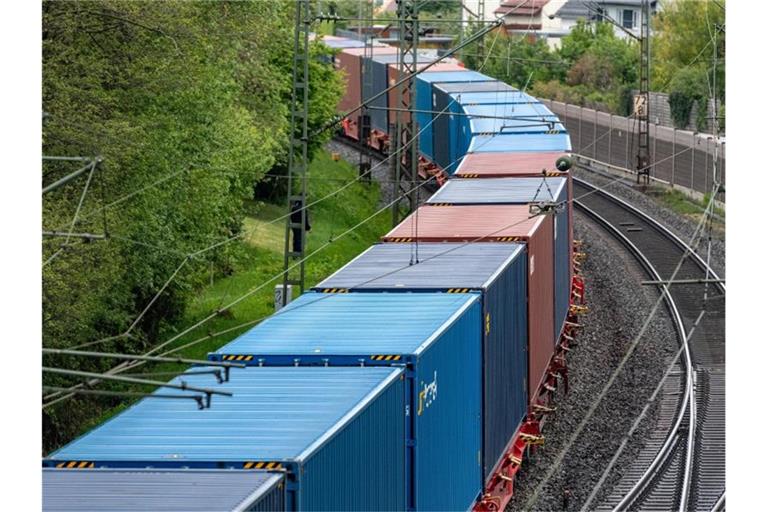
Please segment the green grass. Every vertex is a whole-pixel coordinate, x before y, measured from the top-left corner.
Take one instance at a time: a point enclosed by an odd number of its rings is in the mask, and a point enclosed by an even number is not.
[[[652,187],[647,193],[664,206],[683,216],[687,217],[694,221],[699,221],[704,212],[709,200],[709,195],[705,196],[701,201],[692,198],[678,190],[664,187]],[[716,218],[713,225],[716,229],[721,231],[725,229],[724,223]],[[715,207],[715,214],[725,220],[725,211]]]
[[[159,341],[168,339],[202,319],[262,285],[261,289],[231,308],[164,348],[168,350],[198,340],[204,340],[174,354],[188,358],[205,359],[208,353],[217,349],[253,326],[241,327],[225,334],[209,336],[245,323],[263,318],[274,312],[274,288],[282,279],[265,284],[283,270],[284,221],[270,222],[283,216],[286,211],[285,206],[246,200],[247,215],[244,222],[244,235],[241,243],[243,255],[236,263],[234,272],[228,276],[214,276],[213,283],[200,289],[192,302],[188,305],[184,320],[164,332]],[[306,262],[306,286],[311,287],[342,266],[379,239],[390,227],[390,211],[384,210],[350,234],[338,239],[334,238],[376,212],[380,194],[378,184],[364,185],[356,183],[340,193],[309,208],[312,230],[308,234],[306,255],[326,244],[330,238],[335,240]],[[320,152],[309,167],[308,202],[312,202],[333,192],[357,176],[357,169],[344,161],[334,162],[328,153]],[[129,405],[127,400],[122,404],[83,424],[83,432],[115,415]],[[182,370],[184,365],[170,364],[146,364],[139,372],[161,372]],[[170,376],[157,376],[156,380],[169,380]],[[128,389],[117,386],[110,389]]]

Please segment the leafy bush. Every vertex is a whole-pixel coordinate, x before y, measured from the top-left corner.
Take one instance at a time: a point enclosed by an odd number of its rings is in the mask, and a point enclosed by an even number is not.
[[[707,115],[707,103],[708,95],[706,87],[707,79],[706,70],[701,67],[687,67],[679,70],[674,76],[670,84],[669,102],[674,125],[678,128],[687,128],[693,104],[697,103],[698,113],[696,123],[700,131],[706,129]]]

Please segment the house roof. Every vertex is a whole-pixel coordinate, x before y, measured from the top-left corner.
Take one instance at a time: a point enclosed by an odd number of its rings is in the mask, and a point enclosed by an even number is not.
[[[509,14],[523,16],[531,16],[539,14],[542,8],[547,4],[549,0],[504,0],[494,12],[496,14]]]
[[[585,4],[585,0],[568,0],[556,13],[559,17],[566,19],[589,18],[591,13]],[[643,0],[597,0],[596,2],[600,7],[619,6],[627,6],[640,8]],[[650,5],[651,9],[655,11],[657,2],[656,0],[651,0]]]

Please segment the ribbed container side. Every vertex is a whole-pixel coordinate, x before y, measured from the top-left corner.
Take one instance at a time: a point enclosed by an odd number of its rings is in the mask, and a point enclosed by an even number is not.
[[[570,137],[566,134],[561,133],[559,134],[510,134],[478,135],[474,136],[468,150],[469,153],[480,152],[546,151],[549,152],[555,151],[568,152],[572,150],[571,146]]]
[[[417,240],[427,242],[458,242],[479,241],[514,242],[521,241],[513,238],[530,236],[544,220],[541,216],[530,218],[528,205],[465,205],[443,206],[429,205],[420,207],[417,214],[411,214],[381,239],[386,242],[406,242],[411,240],[414,232],[418,233]],[[418,218],[418,229],[412,229]]]
[[[371,124],[372,128],[380,130],[386,133],[388,130],[388,94],[383,94],[371,102],[371,106],[376,108],[367,109],[371,119]],[[374,59],[372,67],[373,77],[370,94],[365,96],[368,98],[380,93],[389,87],[388,74],[388,66]]]
[[[439,341],[431,344],[419,358],[414,385],[412,411],[415,415],[415,435],[416,445],[414,463],[416,481],[415,508],[420,510],[452,511],[469,509],[481,490],[482,470],[480,465],[481,449],[482,398],[481,393],[481,336],[478,326],[481,321],[480,303],[476,302],[441,335]]]
[[[567,178],[555,177],[515,177],[517,178],[477,179],[470,179],[450,180],[427,200],[427,204],[449,203],[454,204],[525,204],[542,201],[549,202],[567,200]],[[562,211],[566,211],[568,205],[564,205]]]
[[[521,422],[527,410],[528,368],[528,327],[527,298],[528,294],[527,271],[527,255],[525,251],[511,263],[487,289],[484,297],[486,341],[484,363],[484,439],[483,476],[486,481],[504,451],[509,441]]]
[[[498,177],[511,176],[541,176],[543,170],[548,173],[557,172],[555,164],[558,159],[566,154],[560,150],[555,152],[513,152],[507,153],[503,152],[477,153],[467,154],[462,160],[456,172],[456,176]]]
[[[337,110],[343,113],[353,109],[360,104],[361,96],[360,68],[361,60],[360,56],[342,51],[337,54],[337,62],[340,70],[344,71],[346,83],[346,89],[339,102]],[[357,112],[353,116],[357,118]]]
[[[569,203],[554,215],[554,226],[555,272],[554,276],[555,282],[555,305],[554,310],[555,316],[554,333],[556,340],[562,331],[569,307],[570,302],[571,256],[572,243],[570,235],[571,231],[570,222],[570,207]],[[557,197],[557,202],[565,202],[568,198],[568,186],[562,186]]]
[[[408,108],[410,105],[410,99],[407,95],[402,99],[405,103],[405,107],[398,97],[398,92],[397,88],[391,88],[388,93],[388,104],[393,106],[395,108]],[[388,65],[389,87],[396,83],[401,79],[400,75],[396,65]],[[397,120],[398,111],[390,110],[389,112],[389,123],[393,130]],[[410,112],[401,112],[406,120],[410,119]]]
[[[432,139],[429,143],[430,155],[432,160],[444,169],[451,163],[451,146],[450,142],[451,111],[452,103],[451,99],[448,95],[433,88],[432,95],[432,106],[429,108],[435,112],[432,115],[433,122],[432,131]]]
[[[555,338],[553,327],[554,309],[554,276],[553,219],[549,216],[545,216],[540,228],[529,238],[528,247],[529,332],[529,398],[532,399],[545,374],[549,362],[554,352]]]
[[[279,484],[275,486],[267,493],[246,509],[249,512],[267,512],[286,511],[286,499],[285,482],[281,480]]]
[[[407,406],[401,419],[406,422],[406,435],[414,444],[407,448],[409,508],[428,510],[467,510],[480,489],[481,478],[482,368],[481,294],[474,293],[308,293],[294,301],[283,310],[225,347],[211,357],[224,357],[234,354],[251,354],[250,364],[279,365],[307,365],[326,364],[332,367],[368,365],[390,366],[407,364],[412,373],[406,374]]]
[[[543,105],[539,100],[527,94],[515,89],[510,88],[508,89],[499,89],[483,92],[469,92],[465,91],[453,92],[449,95],[464,105],[488,105],[511,104]]]
[[[404,510],[406,498],[405,451],[405,423],[402,416],[405,409],[405,382],[402,376],[389,387],[346,428],[306,461],[301,478],[300,510],[327,511],[347,510],[354,511]],[[364,488],[364,493],[350,491]]]
[[[108,511],[125,512],[146,511],[190,512],[285,511],[285,493],[284,476],[278,473],[212,470],[180,470],[42,469],[42,495],[44,512],[97,512]]]
[[[342,288],[354,291],[409,293],[430,290],[483,289],[483,320],[478,328],[484,335],[483,364],[483,476],[487,477],[525,414],[527,402],[527,252],[524,244],[507,243],[465,244],[443,243],[424,243],[419,246],[419,263],[411,265],[411,250],[408,244],[380,244],[372,247],[316,287],[318,291]]]

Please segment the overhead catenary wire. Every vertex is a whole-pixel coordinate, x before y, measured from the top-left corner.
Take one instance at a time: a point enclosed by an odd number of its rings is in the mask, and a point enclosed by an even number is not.
[[[562,449],[558,454],[526,503],[524,508],[529,510],[533,508],[545,486],[560,467],[564,458],[593,415],[615,381],[644,335],[665,297],[669,292],[669,284],[666,284],[654,304],[650,312],[646,317],[638,333],[630,344],[624,355],[604,386],[592,402],[590,407]],[[686,248],[668,280],[673,281],[702,234],[705,218],[701,218]],[[708,204],[708,209],[714,206],[714,193]]]
[[[592,503],[607,479],[627,445],[630,439],[634,434],[649,411],[662,389],[668,378],[678,363],[678,360],[683,353],[695,330],[698,326],[701,320],[705,315],[706,311],[702,310],[689,331],[684,342],[672,358],[666,370],[655,389],[646,401],[644,406],[627,433],[623,438],[618,448],[601,475],[598,481],[593,487],[585,503],[582,505],[581,512],[588,512]]]
[[[197,402],[199,409],[205,409],[205,396],[198,394],[184,394],[152,393],[145,393],[125,391],[94,390],[92,389],[78,389],[71,392],[77,395],[106,396],[124,398],[141,398],[164,399],[191,399]],[[43,391],[60,392],[65,391],[69,388],[65,388],[58,386],[47,386],[43,386]]]

